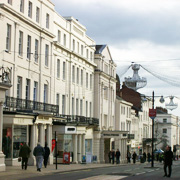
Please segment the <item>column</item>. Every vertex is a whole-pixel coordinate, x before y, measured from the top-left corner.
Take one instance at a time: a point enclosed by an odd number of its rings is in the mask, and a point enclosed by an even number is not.
[[[80,133],[78,136],[78,162],[81,163],[82,157],[81,159],[82,155],[81,153],[82,143],[82,135]]]
[[[30,142],[30,146],[31,152],[30,157],[28,161],[28,164],[31,165],[35,165],[35,157],[33,155],[33,151],[36,145],[36,140],[35,142],[36,136],[35,130],[36,126],[34,123],[32,126],[31,124],[31,136],[30,134],[31,137]]]
[[[74,144],[73,151],[73,163],[77,163],[77,135],[75,135],[77,134],[73,135],[73,146]]]
[[[82,137],[82,155],[85,155],[85,134],[83,134]]]
[[[50,148],[50,151],[49,162],[47,163],[52,164],[53,164],[53,155],[51,151],[52,147],[52,125],[48,124],[47,127],[47,135],[46,133],[48,147]]]
[[[40,124],[40,142],[41,146],[45,147],[43,146],[45,146],[45,133],[44,124]]]

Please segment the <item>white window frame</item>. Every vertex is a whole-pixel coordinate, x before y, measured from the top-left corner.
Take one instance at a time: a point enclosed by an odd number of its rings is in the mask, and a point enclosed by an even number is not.
[[[6,50],[9,52],[11,49],[11,25],[9,24],[7,24],[7,31],[6,44]]]
[[[88,88],[88,80],[89,76],[87,72],[86,74],[86,88]]]
[[[36,81],[34,81],[33,95],[33,101],[37,101],[38,93],[38,82]]]
[[[31,57],[31,36],[29,34],[27,37],[27,59],[29,59],[30,61]]]
[[[64,34],[63,39],[63,44],[66,48],[66,34]]]
[[[30,79],[26,79],[26,88],[25,95],[25,99],[28,100],[30,99]]]
[[[62,95],[62,113],[64,116],[66,112],[65,111],[66,103],[66,99],[65,95]]]
[[[22,98],[22,77],[18,76],[17,77],[17,98]]]
[[[48,85],[46,84],[44,84],[44,96],[43,101],[44,103],[48,103]]]
[[[24,0],[20,0],[20,12],[24,13]]]
[[[61,42],[61,31],[59,30],[58,29],[57,40],[60,44]]]
[[[75,83],[75,66],[73,64],[72,69],[72,83]]]
[[[19,31],[19,47],[17,48],[19,48],[18,52],[19,56],[23,56],[23,32],[21,31]]]
[[[60,78],[60,59],[57,59],[57,78]]]
[[[76,98],[76,115],[79,115],[79,100],[80,99]]]
[[[35,62],[38,63],[38,56],[39,46],[39,42],[36,38],[35,40],[35,52],[34,57],[35,55],[34,59],[35,57]]]
[[[77,66],[77,78],[76,76],[77,80],[77,84],[79,84],[79,68]]]
[[[49,45],[47,43],[45,46],[45,66],[48,67],[49,65]]]
[[[56,95],[56,105],[59,105],[60,99],[60,94],[58,92]]]
[[[63,62],[63,80],[67,79],[66,78],[66,64],[67,63]]]
[[[50,17],[50,16],[47,12],[46,14],[46,28],[49,29]]]
[[[31,1],[29,1],[28,6],[28,17],[32,18],[32,10],[33,6]]]
[[[36,7],[36,22],[39,23],[40,15],[40,8],[38,7]]]

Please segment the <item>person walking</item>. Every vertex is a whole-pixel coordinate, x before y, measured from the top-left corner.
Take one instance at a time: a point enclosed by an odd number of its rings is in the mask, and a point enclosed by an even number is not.
[[[37,145],[34,149],[33,154],[36,158],[36,161],[37,171],[41,171],[43,159],[45,153],[44,148],[39,144],[41,143],[37,143]]]
[[[127,155],[127,163],[131,163],[131,154],[128,150]]]
[[[120,164],[120,158],[121,154],[118,148],[115,154],[116,158],[116,164]]]
[[[143,156],[144,162],[146,162],[146,153],[144,151]]]
[[[171,148],[172,147],[168,146],[167,145],[166,150],[164,154],[164,174],[165,172],[164,177],[171,177],[172,167],[173,155],[173,151],[172,153]],[[167,166],[168,168],[169,174],[167,174]]]
[[[136,155],[135,151],[132,156],[133,162],[135,165],[136,161],[137,153]]]
[[[151,156],[149,152],[148,152],[147,156],[149,164],[150,162],[150,160]]]
[[[114,164],[115,154],[114,150],[111,151],[112,159],[112,164]]]
[[[45,150],[44,157],[44,166],[46,169],[48,160],[50,154],[50,150],[48,146],[47,147],[47,142],[45,143],[44,152]]]
[[[22,157],[22,169],[25,169],[26,171],[27,167],[28,159],[30,155],[31,150],[30,149],[28,145],[27,146],[26,142],[24,142],[22,147],[20,148],[19,157]]]

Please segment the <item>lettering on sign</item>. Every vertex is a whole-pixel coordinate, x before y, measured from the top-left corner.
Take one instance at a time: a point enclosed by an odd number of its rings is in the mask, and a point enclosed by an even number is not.
[[[119,136],[119,134],[102,134],[105,136]]]

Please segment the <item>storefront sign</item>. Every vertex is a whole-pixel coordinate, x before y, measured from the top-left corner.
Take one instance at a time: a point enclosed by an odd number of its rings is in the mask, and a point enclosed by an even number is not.
[[[76,127],[72,126],[66,126],[65,129],[65,133],[68,134],[75,134],[77,132]]]
[[[102,134],[105,136],[119,136],[119,134]]]
[[[54,139],[52,139],[52,153],[56,145],[56,140]]]
[[[64,152],[63,155],[63,163],[66,164],[70,164],[70,152]]]

